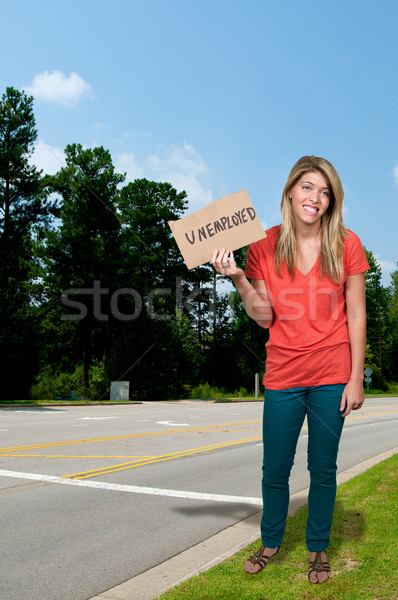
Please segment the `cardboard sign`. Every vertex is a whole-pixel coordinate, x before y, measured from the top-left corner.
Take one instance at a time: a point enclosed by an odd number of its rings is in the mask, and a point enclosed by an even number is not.
[[[228,250],[235,250],[266,237],[264,230],[251,203],[247,190],[240,191],[211,202],[205,207],[179,220],[168,222],[188,269],[196,267],[210,261],[213,250],[224,248]]]

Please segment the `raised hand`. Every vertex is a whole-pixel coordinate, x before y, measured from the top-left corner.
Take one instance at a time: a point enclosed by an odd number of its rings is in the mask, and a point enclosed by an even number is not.
[[[243,270],[237,267],[234,260],[233,252],[229,250],[222,248],[221,250],[215,249],[212,254],[211,259],[211,263],[216,271],[221,274],[234,278],[238,276],[243,275]]]

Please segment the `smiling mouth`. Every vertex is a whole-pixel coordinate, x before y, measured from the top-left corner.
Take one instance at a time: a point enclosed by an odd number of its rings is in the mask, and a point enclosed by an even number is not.
[[[319,209],[318,208],[306,205],[303,205],[303,207],[306,213],[312,215],[316,215],[319,211]]]

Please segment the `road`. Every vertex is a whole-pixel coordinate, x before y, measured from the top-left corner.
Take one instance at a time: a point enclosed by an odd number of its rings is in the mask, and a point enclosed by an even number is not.
[[[0,598],[6,600],[77,600],[88,599],[152,567],[261,509],[261,424],[262,406],[261,402],[217,404],[202,402],[159,403],[135,405],[103,406],[72,406],[0,409],[0,445],[1,555]],[[365,407],[347,417],[340,447],[339,470],[343,470],[397,445],[398,397],[367,400]],[[306,454],[307,429],[303,426],[291,478],[291,494],[307,487]]]

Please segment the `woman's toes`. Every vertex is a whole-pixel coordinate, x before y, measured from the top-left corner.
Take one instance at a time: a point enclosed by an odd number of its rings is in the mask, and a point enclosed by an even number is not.
[[[253,574],[257,573],[260,569],[259,565],[253,564],[253,562],[249,560],[244,563],[244,570],[249,573]]]
[[[316,571],[312,571],[309,578],[311,583],[322,583],[326,582],[331,573],[326,570],[322,570],[318,572]],[[323,551],[320,556],[320,562],[326,565],[327,561],[327,557],[325,552]],[[310,553],[310,563],[314,562],[316,557],[316,553]]]
[[[326,572],[322,572],[318,574],[318,581],[321,583],[325,582],[329,578],[329,574]]]

